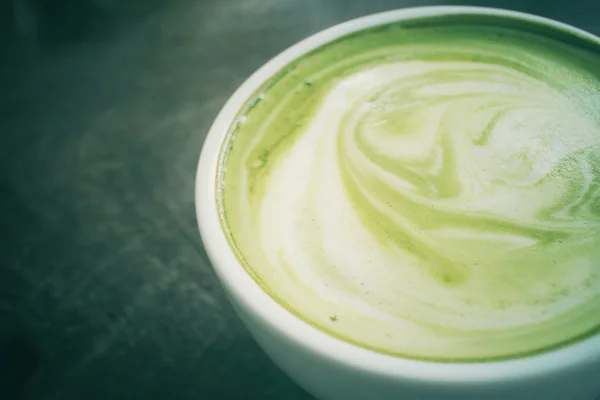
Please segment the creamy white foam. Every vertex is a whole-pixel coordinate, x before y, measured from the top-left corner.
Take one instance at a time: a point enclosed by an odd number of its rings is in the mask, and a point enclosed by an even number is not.
[[[599,84],[552,59],[518,49],[500,62],[496,59],[507,50],[499,43],[485,46],[487,58],[474,61],[462,59],[385,59],[330,78],[332,67],[311,74],[322,95],[312,100],[311,113],[291,118],[309,102],[292,103],[311,87],[289,85],[281,102],[267,103],[272,96],[263,97],[265,115],[248,113],[248,119],[233,143],[240,144],[239,154],[230,152],[224,190],[225,208],[241,256],[268,292],[303,318],[344,339],[382,351],[422,358],[465,359],[503,357],[552,346],[600,326],[600,272],[597,262],[600,252],[600,160],[600,115],[587,112],[584,105],[597,98]],[[547,68],[546,75],[565,78],[569,91],[524,69],[537,63]],[[239,140],[245,129],[254,133],[247,146]],[[444,49],[462,54],[460,42]],[[227,181],[231,168],[240,173]]]

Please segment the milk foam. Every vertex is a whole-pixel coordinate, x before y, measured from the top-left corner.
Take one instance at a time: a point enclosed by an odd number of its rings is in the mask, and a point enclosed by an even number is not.
[[[225,152],[222,191],[224,220],[240,259],[266,291],[305,320],[343,339],[375,350],[409,357],[445,360],[470,360],[513,356],[553,346],[591,332],[600,326],[600,115],[586,112],[590,99],[598,100],[599,81],[592,81],[586,68],[575,69],[560,52],[548,54],[544,38],[536,48],[529,38],[487,43],[459,35],[442,47],[448,56],[437,60],[426,29],[410,43],[386,47],[369,61],[349,67],[353,57],[365,59],[370,47],[318,69],[319,58],[308,59],[313,86],[282,80],[282,94],[267,90],[245,114],[247,120],[234,128],[233,148]],[[469,51],[480,57],[464,57]],[[530,72],[542,65],[540,74]]]

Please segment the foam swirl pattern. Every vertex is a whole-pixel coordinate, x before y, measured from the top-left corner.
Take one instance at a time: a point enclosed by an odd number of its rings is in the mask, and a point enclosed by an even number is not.
[[[266,84],[240,115],[222,152],[220,196],[222,221],[240,261],[268,293],[289,310],[320,329],[342,339],[381,352],[419,359],[471,361],[515,357],[560,346],[596,332],[600,323],[600,57],[573,42],[547,38],[493,21],[479,22],[460,20],[442,25],[425,23],[411,27],[390,26],[339,40],[300,59]]]

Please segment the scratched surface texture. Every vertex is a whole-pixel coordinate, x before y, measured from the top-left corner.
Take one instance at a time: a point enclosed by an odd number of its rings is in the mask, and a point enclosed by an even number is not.
[[[209,265],[197,233],[193,204],[194,176],[198,155],[210,124],[229,95],[252,72],[271,57],[306,36],[347,19],[389,9],[414,5],[466,3],[462,1],[342,0],[170,0],[61,0],[16,0],[2,2],[0,56],[0,399],[266,399],[307,400],[311,398],[278,370],[257,347],[231,309]],[[600,34],[597,0],[500,0],[470,2],[527,11],[549,16]]]

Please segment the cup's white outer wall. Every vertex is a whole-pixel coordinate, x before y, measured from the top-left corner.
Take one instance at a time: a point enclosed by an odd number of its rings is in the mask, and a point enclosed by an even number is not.
[[[208,134],[201,153],[196,180],[196,209],[201,237],[210,260],[234,308],[255,339],[268,355],[296,382],[319,399],[338,400],[457,399],[592,400],[600,393],[600,335],[561,349],[530,357],[513,360],[482,363],[438,363],[404,359],[381,354],[341,341],[322,332],[296,317],[268,296],[242,267],[229,246],[219,221],[215,189],[219,151],[229,128],[241,107],[260,86],[284,66],[313,49],[347,34],[373,26],[425,16],[456,14],[501,15],[538,23],[589,38],[597,42],[600,52],[600,39],[579,29],[551,20],[517,12],[486,8],[449,6],[410,8],[381,13],[349,21],[316,34],[291,47],[267,63],[250,77],[231,97],[220,112]]]

